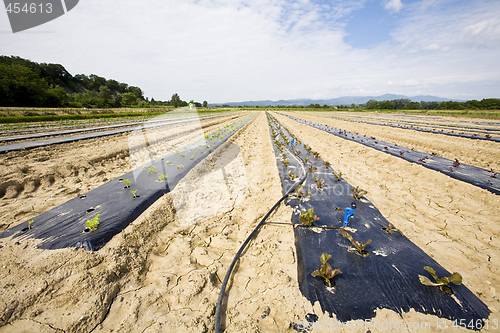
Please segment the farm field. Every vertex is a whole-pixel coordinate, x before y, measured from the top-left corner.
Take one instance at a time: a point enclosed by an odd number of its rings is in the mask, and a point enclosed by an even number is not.
[[[0,239],[0,287],[2,291],[0,298],[0,332],[161,332],[213,332],[217,298],[228,267],[240,246],[260,220],[283,195],[265,112],[255,112],[256,116],[209,157],[191,170],[171,193],[164,195],[136,220],[98,251],[90,252],[80,248],[45,250],[37,249],[38,239]],[[276,112],[270,112],[277,120],[331,164],[352,185],[367,190],[366,196],[391,223],[415,244],[450,272],[461,272],[465,285],[491,310],[490,321],[500,320],[500,305],[496,294],[500,287],[500,200],[498,196],[482,189],[420,166],[296,122]],[[13,227],[132,170],[128,133],[114,136],[1,154],[0,213],[0,232]],[[300,323],[310,313],[318,314],[318,322],[331,322],[318,303],[312,305],[299,291],[294,230],[290,224],[292,209],[282,203],[267,221],[286,224],[265,224],[240,257],[228,287],[221,320],[226,332],[294,332],[294,323]],[[500,170],[500,143],[447,136],[325,118],[298,112],[285,112],[290,115],[394,143],[487,169]],[[155,132],[152,149],[172,150],[193,141],[199,133],[195,124],[180,124]],[[374,320],[380,322],[431,323],[432,329],[408,329],[409,332],[435,331],[438,318],[413,311],[400,315],[387,309],[379,309]],[[203,133],[210,133],[248,115],[245,114],[202,120]],[[344,332],[387,331],[373,326],[361,326]],[[317,333],[330,330],[314,329]],[[496,331],[491,327],[482,331]]]

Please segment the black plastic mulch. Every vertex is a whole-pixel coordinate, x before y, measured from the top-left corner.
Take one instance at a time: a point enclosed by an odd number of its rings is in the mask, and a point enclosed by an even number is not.
[[[341,138],[359,143],[369,147],[420,165],[447,175],[452,178],[468,183],[487,190],[495,194],[500,194],[500,175],[493,171],[469,165],[454,161],[435,155],[409,149],[405,147],[381,141],[373,137],[366,137],[358,134],[305,120],[287,115],[281,114],[282,115],[303,124],[305,124]]]
[[[298,258],[298,274],[301,293],[313,304],[318,300],[323,310],[335,315],[340,322],[374,319],[377,309],[389,309],[401,314],[412,309],[418,312],[452,320],[473,321],[476,329],[481,328],[479,324],[490,315],[486,305],[466,287],[467,281],[460,285],[449,285],[454,293],[452,297],[436,287],[425,286],[420,283],[418,275],[426,276],[433,280],[429,273],[424,270],[424,266],[429,266],[435,269],[439,277],[452,275],[400,232],[389,233],[383,230],[389,223],[373,204],[365,198],[355,201],[351,195],[351,186],[342,179],[336,180],[331,167],[325,167],[321,158],[313,158],[313,153],[308,153],[304,144],[293,138],[290,133],[273,118],[268,117],[270,128],[274,128],[274,148],[284,193],[291,188],[304,171],[309,173],[303,187],[312,193],[301,198],[290,198],[287,203],[294,209],[292,221],[295,225],[295,235]],[[333,269],[340,269],[343,273],[332,278],[334,288],[327,288],[322,277],[314,277],[310,274],[321,267],[320,257],[323,252],[333,256],[329,261]],[[342,227],[346,209],[352,208],[354,203],[355,213],[348,221],[348,230],[355,240],[362,242],[373,240],[366,248],[369,256],[361,256],[348,239],[339,234],[338,229]],[[321,220],[314,222],[315,227],[304,227],[299,223],[300,211],[304,211],[314,207],[314,212]],[[325,180],[323,189],[318,189],[314,177]],[[299,176],[292,181],[288,175],[291,170]],[[309,167],[317,167],[313,174],[308,171]],[[284,159],[288,160],[288,168],[283,163]],[[311,163],[303,162],[307,156]],[[279,148],[277,142],[281,143]]]
[[[6,238],[11,236],[19,241],[29,238],[43,240],[37,247],[45,249],[56,249],[68,247],[82,247],[88,250],[98,250],[103,246],[115,235],[125,228],[159,198],[164,194],[174,189],[176,185],[188,172],[253,118],[249,116],[235,123],[233,127],[226,127],[213,133],[213,139],[207,138],[198,140],[144,166],[106,183],[77,198],[72,199],[61,205],[34,218],[31,225],[26,221],[1,233],[0,238]],[[87,220],[91,220],[99,213],[99,226],[91,231],[85,232]],[[160,181],[158,176],[167,174],[167,180]],[[126,187],[124,179],[131,182],[130,187]],[[130,191],[135,191],[136,198]],[[219,134],[225,136],[219,139]]]

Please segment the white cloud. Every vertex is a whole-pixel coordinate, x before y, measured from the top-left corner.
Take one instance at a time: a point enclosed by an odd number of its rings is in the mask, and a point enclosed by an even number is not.
[[[401,0],[390,0],[384,4],[384,8],[392,12],[399,12],[403,7]]]
[[[474,5],[449,6],[454,0],[427,1],[426,9],[420,4],[406,5],[398,17],[399,27],[393,31],[391,42],[368,50],[354,49],[343,41],[345,18],[363,5],[363,0],[342,1],[334,0],[327,5],[308,0],[151,0],[146,3],[136,0],[113,1],[85,0],[61,18],[34,29],[32,33],[0,34],[0,54],[16,55],[36,61],[61,63],[72,73],[97,74],[144,88],[146,96],[164,100],[177,91],[183,99],[214,102],[272,99],[311,98],[316,95],[325,98],[347,95],[397,93],[413,95],[416,88],[424,94],[452,97],[474,92],[473,98],[498,95],[500,87],[499,49],[492,46],[498,35],[498,22],[493,19],[500,16],[499,3],[477,0]],[[470,43],[475,39],[490,48],[478,51],[478,45]],[[0,20],[0,30],[6,31],[10,29],[4,20]],[[34,33],[49,30],[54,33]]]
[[[494,16],[494,18],[483,20],[479,22],[467,25],[463,30],[461,36],[462,41],[466,44],[473,47],[484,48],[500,48],[500,18]]]

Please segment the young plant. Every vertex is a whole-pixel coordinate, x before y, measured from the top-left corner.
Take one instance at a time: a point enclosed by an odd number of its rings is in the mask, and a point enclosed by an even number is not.
[[[178,163],[177,168],[180,169],[184,168],[184,165],[183,164],[179,164]]]
[[[359,186],[354,187],[356,188],[351,188],[352,195],[355,200],[360,200],[363,195],[367,194],[367,191],[359,188]]]
[[[125,179],[123,179],[123,180],[126,185],[124,188],[129,188],[131,184],[131,182]]]
[[[185,153],[180,153],[181,158],[182,157],[185,157]]]
[[[161,173],[158,177],[158,178],[160,182],[165,180],[168,176],[167,174],[163,175]]]
[[[365,243],[361,243],[353,239],[353,238],[344,228],[340,228],[339,231],[339,233],[350,241],[356,248],[359,254],[361,254],[363,256],[368,256],[369,254],[369,252],[365,251],[365,247],[369,244],[371,243],[371,239],[368,239]]]
[[[192,161],[194,159],[195,155],[193,154],[190,158]]]
[[[326,161],[323,161],[324,167],[327,168],[331,165],[330,162]]]
[[[148,168],[147,169],[149,173],[149,174],[153,174],[157,172],[157,167],[156,165]]]
[[[165,163],[168,165],[172,164],[171,163],[171,161],[166,161]]]
[[[35,220],[31,220],[29,221],[28,222],[28,229],[31,229],[31,225],[34,221]]]
[[[453,167],[458,168],[460,165],[460,163],[456,157],[455,160],[453,163]]]
[[[334,176],[337,182],[338,181],[340,180],[342,176],[342,172],[338,172],[338,173],[335,171],[332,172],[332,173]]]
[[[311,208],[306,211],[301,211],[299,220],[302,225],[306,226],[310,226],[316,221],[321,219],[316,215],[314,213],[314,208]]]
[[[460,285],[462,282],[462,277],[459,273],[455,272],[450,276],[439,279],[434,269],[426,265],[424,268],[427,272],[429,272],[436,282],[434,283],[430,281],[430,279],[424,276],[418,275],[421,284],[428,286],[437,286],[444,292],[448,294],[453,294],[453,292],[448,285],[450,282],[456,285]]]
[[[392,223],[389,223],[387,227],[386,228],[382,228],[382,230],[386,231],[387,233],[391,235],[395,232],[399,232],[402,236],[403,235],[402,231],[399,231],[401,230],[395,228]]]
[[[305,162],[306,164],[311,163],[308,157],[305,157]]]
[[[309,167],[308,168],[308,169],[310,173],[314,173],[317,169],[317,167],[313,166]]]
[[[320,269],[313,272],[310,274],[314,277],[321,276],[324,280],[325,284],[329,287],[333,287],[330,280],[335,276],[343,273],[338,269],[332,269],[331,265],[327,262],[331,257],[332,256],[326,253],[323,253],[320,258],[321,261],[323,265],[322,265]]]
[[[305,190],[304,189],[303,185],[299,185],[295,190],[293,194],[294,194],[295,197],[299,199],[306,195],[306,194],[311,195],[311,193],[309,191]]]
[[[313,152],[313,158],[315,159],[319,158],[320,154],[317,152]]]
[[[97,228],[100,223],[98,222],[99,220],[99,214],[97,214],[92,220],[88,219],[85,224],[89,232]]]
[[[287,167],[289,166],[289,160],[287,159],[283,161],[282,162],[285,167]]]
[[[297,179],[297,175],[295,171],[294,172],[290,171],[289,171],[288,175],[291,181],[292,180],[293,181],[296,177]]]
[[[302,153],[298,150],[295,151],[296,155],[300,155]]]
[[[130,190],[130,192],[134,195],[134,199],[140,197],[139,195],[136,195],[137,190]]]
[[[323,179],[318,179],[318,177],[314,176],[314,178],[318,188],[319,189],[323,188],[325,184],[325,180]]]

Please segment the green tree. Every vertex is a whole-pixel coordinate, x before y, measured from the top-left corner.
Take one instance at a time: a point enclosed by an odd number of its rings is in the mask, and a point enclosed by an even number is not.
[[[129,92],[134,94],[137,98],[142,100],[144,99],[143,95],[143,91],[138,87],[133,86],[129,86],[128,91]]]
[[[99,92],[98,97],[102,99],[103,99],[104,103],[108,103],[112,96],[111,90],[108,86],[104,85],[99,88]]]
[[[135,94],[129,92],[122,94],[122,99],[121,104],[124,106],[129,107],[136,104],[138,99]]]
[[[16,64],[10,65],[0,64],[0,106],[29,106],[33,107],[38,106],[46,106],[47,94],[48,86],[45,80],[42,79],[28,67]]]
[[[205,109],[208,105],[208,102],[207,101],[203,101],[203,106]]]

